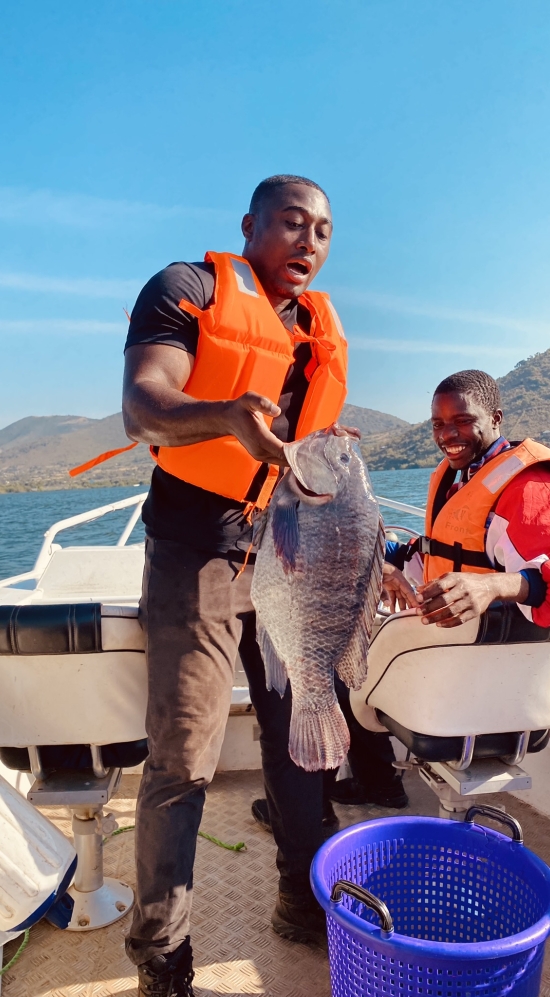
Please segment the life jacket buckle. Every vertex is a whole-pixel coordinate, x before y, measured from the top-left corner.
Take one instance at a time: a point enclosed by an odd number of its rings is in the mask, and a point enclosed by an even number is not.
[[[418,539],[418,550],[420,554],[427,555],[431,555],[431,541],[429,537],[425,536],[420,536]]]

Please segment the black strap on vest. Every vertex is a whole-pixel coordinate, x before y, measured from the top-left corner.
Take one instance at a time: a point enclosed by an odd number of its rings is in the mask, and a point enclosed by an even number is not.
[[[450,560],[453,564],[453,571],[460,572],[463,566],[485,568],[493,570],[493,566],[485,552],[468,550],[464,548],[460,542],[456,542],[452,545],[420,535],[408,548],[404,556],[406,561],[410,561],[415,553],[426,554]]]

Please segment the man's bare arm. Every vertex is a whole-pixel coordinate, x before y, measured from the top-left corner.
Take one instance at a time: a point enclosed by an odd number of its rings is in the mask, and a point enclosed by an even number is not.
[[[235,400],[199,401],[183,392],[192,370],[194,358],[185,351],[171,346],[155,344],[143,344],[130,347],[126,352],[123,397],[123,413],[125,429],[130,439],[156,446],[184,446],[229,435],[235,436],[256,460],[285,466],[286,462],[282,443],[267,428],[264,416],[274,417],[280,414],[280,410],[274,402],[254,392],[247,392]]]

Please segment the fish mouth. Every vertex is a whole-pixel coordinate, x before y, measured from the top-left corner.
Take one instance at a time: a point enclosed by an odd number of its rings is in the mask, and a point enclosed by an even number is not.
[[[288,261],[286,267],[287,275],[292,283],[299,284],[303,282],[309,275],[313,268],[313,262],[307,258],[300,257]]]
[[[296,485],[301,493],[306,497],[315,500],[319,500],[320,502],[324,502],[332,500],[333,496],[331,493],[317,493],[308,489],[302,485],[298,478],[295,478]]]

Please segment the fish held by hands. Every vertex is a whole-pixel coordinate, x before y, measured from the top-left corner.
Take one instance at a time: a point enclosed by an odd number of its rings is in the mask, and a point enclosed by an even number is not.
[[[283,695],[290,679],[292,702],[289,749],[294,762],[309,771],[338,768],[349,749],[349,732],[334,691],[334,671],[351,688],[360,688],[366,674],[368,645],[381,592],[385,545],[385,536],[378,505],[354,435],[333,429],[315,432],[301,441],[283,445],[289,468],[275,489],[265,520],[260,549],[257,556],[251,593],[257,616],[257,635],[265,666],[268,687]]]

